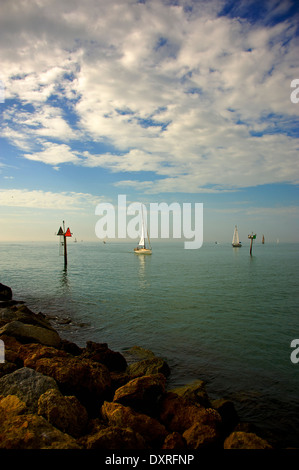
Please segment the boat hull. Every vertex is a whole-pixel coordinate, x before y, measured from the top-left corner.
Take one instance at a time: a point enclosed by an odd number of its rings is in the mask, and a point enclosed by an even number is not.
[[[231,245],[235,248],[239,248],[242,247],[242,244],[233,244]]]
[[[152,250],[144,248],[139,248],[141,249],[135,248],[134,251],[135,254],[142,255],[150,255],[152,254]]]

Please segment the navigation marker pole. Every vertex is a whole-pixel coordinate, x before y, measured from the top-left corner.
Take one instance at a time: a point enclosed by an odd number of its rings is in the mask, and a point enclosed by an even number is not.
[[[57,236],[60,236],[60,247],[63,246],[64,248],[64,262],[65,270],[67,267],[67,245],[66,238],[72,236],[72,232],[71,234],[69,227],[66,232],[65,229],[65,223],[63,220],[63,228],[60,226]]]
[[[253,231],[251,235],[248,235],[248,239],[250,239],[250,255],[252,255],[252,252],[253,240],[256,239],[256,234],[253,234]]]

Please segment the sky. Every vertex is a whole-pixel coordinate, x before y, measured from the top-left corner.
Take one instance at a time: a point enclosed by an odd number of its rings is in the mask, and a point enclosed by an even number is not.
[[[63,220],[77,239],[96,242],[97,205],[108,202],[116,207],[119,195],[126,195],[127,202],[158,203],[203,203],[203,225],[204,241],[231,242],[234,226],[238,225],[240,237],[246,243],[249,232],[255,232],[259,241],[264,233],[266,241],[299,242],[298,158],[299,142],[299,3],[295,0],[210,0],[28,0],[0,0],[0,241],[53,241]]]

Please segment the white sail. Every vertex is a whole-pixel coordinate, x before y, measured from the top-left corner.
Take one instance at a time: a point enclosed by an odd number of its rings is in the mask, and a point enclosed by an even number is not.
[[[235,226],[234,234],[233,235],[232,243],[233,245],[237,245],[241,242],[239,242],[239,238],[237,226]]]
[[[145,245],[145,240],[144,227],[143,220],[142,222],[141,235],[139,243],[139,245],[144,247]]]
[[[146,220],[144,220],[143,211],[143,205],[141,205],[142,213],[142,214],[141,235],[138,246],[138,247],[133,249],[136,254],[151,254],[152,252],[150,242],[147,231],[146,224]],[[149,248],[146,247],[146,237],[148,240]]]

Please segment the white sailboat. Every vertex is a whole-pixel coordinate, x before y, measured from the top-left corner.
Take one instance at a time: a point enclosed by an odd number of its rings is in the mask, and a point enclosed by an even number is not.
[[[240,241],[239,240],[239,236],[237,226],[235,226],[232,242],[232,246],[235,247],[242,247],[242,245]]]
[[[144,223],[143,212],[143,208],[142,211],[142,218],[141,235],[139,243],[137,247],[135,248],[134,249],[135,254],[150,255],[152,254],[152,249],[150,243],[149,237],[147,232],[148,247],[149,245],[148,249],[146,245],[146,240]]]

